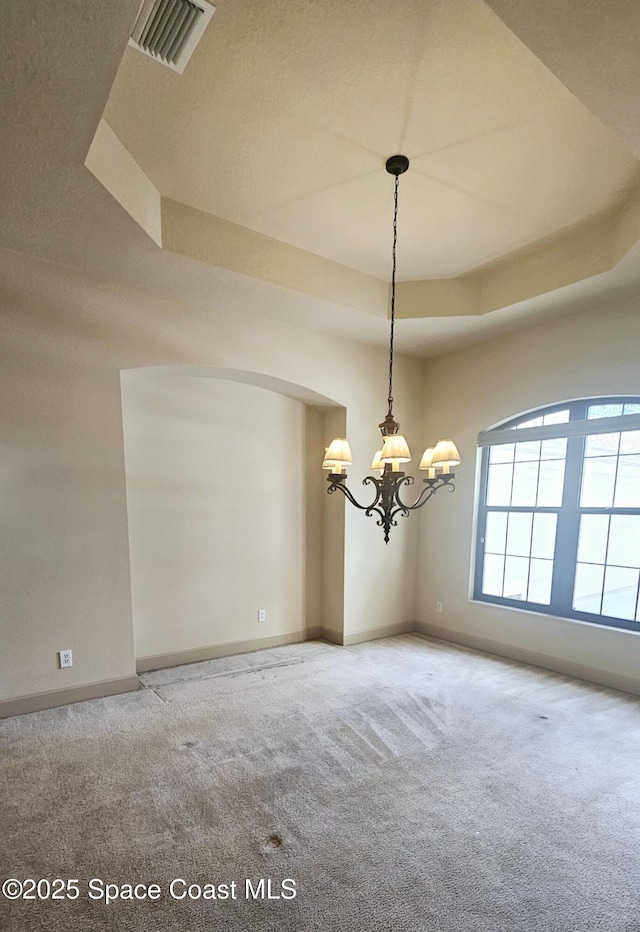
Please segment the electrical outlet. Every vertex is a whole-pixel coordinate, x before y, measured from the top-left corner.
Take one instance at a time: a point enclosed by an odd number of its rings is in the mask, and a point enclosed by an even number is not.
[[[439,614],[443,612],[443,604],[441,601],[437,601],[436,604],[436,610]]]
[[[266,610],[262,609],[258,611],[258,621],[259,623],[264,622],[266,622]]]
[[[60,668],[72,667],[73,663],[72,658],[72,653],[71,649],[59,651],[59,658]]]

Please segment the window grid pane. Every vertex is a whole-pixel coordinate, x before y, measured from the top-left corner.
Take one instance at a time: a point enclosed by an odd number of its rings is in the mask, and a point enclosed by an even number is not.
[[[513,469],[513,479],[511,495],[511,504],[515,506],[532,506],[536,504],[538,489],[538,482],[540,467],[538,459],[532,462],[515,462]]]
[[[509,505],[511,501],[511,492],[513,477],[513,463],[511,463],[489,465],[488,476],[487,497],[486,501],[487,505]]]
[[[484,558],[484,564],[482,592],[488,595],[503,596],[504,562],[504,556],[491,554],[486,554]]]
[[[485,533],[485,553],[491,553],[504,554],[505,550],[508,514],[505,512],[489,512],[487,516],[487,521]]]
[[[640,567],[640,515],[611,515],[608,545],[606,562],[619,566]],[[602,517],[600,516],[584,516],[583,520],[587,517]]]
[[[627,454],[640,453],[640,430],[634,430],[632,431],[622,432],[620,442],[620,454]]]
[[[502,444],[489,448],[490,456],[490,463],[511,463],[514,459],[514,452],[515,444]]]
[[[516,462],[538,460],[540,459],[541,441],[525,441],[527,442],[515,443],[515,458]]]
[[[538,513],[534,515],[531,553],[534,558],[543,558],[553,561],[555,550],[555,546],[557,522],[557,515],[552,513]]]
[[[601,608],[604,573],[604,566],[582,563],[578,563],[576,573],[572,606],[574,610],[587,613],[601,614]]]
[[[570,411],[569,408],[543,415],[543,424],[546,426],[550,424],[565,423],[569,421],[570,415]]]
[[[478,543],[482,574],[478,583],[482,594],[493,599],[539,607],[554,614],[575,615],[640,630],[640,428],[589,434],[582,434],[573,430],[571,440],[562,437],[539,441],[523,441],[489,447],[485,455],[484,537]],[[640,398],[573,402],[562,409],[532,413],[509,425],[512,430],[546,425],[640,414]],[[557,586],[553,583],[556,540],[561,531],[562,563],[556,562]],[[559,574],[570,574],[574,584],[569,596]]]
[[[517,512],[508,514],[508,527],[506,543],[506,554],[514,556],[529,556],[531,551],[531,546],[533,515],[531,512]]]
[[[619,455],[614,498],[614,507],[619,508],[635,508],[640,507],[640,454]]]
[[[609,515],[595,515],[590,514],[581,516],[578,547],[578,561],[582,563],[592,563],[605,565],[606,558],[610,519]]]
[[[482,593],[501,597],[549,605],[550,601],[557,521],[557,515],[552,513],[537,513],[533,511],[488,511],[487,516],[484,544],[484,558]]]
[[[539,604],[550,605],[553,564],[553,560],[541,559],[531,559],[527,600]]]
[[[623,404],[596,404],[588,406],[587,419],[595,419],[619,416],[623,414]]]
[[[527,592],[528,584],[529,560],[523,557],[509,556],[505,556],[505,563],[503,596],[508,599],[521,601],[525,601]]]
[[[614,456],[618,454],[620,439],[620,433],[607,433],[603,434],[598,434],[587,436],[586,441],[585,457],[590,457],[595,456],[599,457],[604,456]]]
[[[608,565],[605,570],[602,606],[602,614],[623,619],[635,619],[638,588],[638,569]]]
[[[553,438],[541,441],[523,441],[489,448],[486,455],[485,536],[478,545],[483,559],[480,589],[498,599],[544,606],[555,613],[583,615],[625,621],[640,628],[640,429],[585,434],[583,439]],[[640,414],[640,399],[605,399],[591,402],[576,402],[562,409],[532,413],[509,425],[513,429],[580,421]],[[563,522],[563,572],[575,576],[570,606],[551,605],[553,571],[560,516]],[[564,490],[566,476],[579,476],[579,488]],[[560,576],[554,600],[560,604],[565,598]],[[567,455],[573,465],[567,474]],[[572,556],[564,552],[568,543]],[[568,521],[576,528],[570,532]]]
[[[545,460],[550,459],[555,460],[559,459],[564,460],[566,456],[566,448],[567,442],[566,438],[559,438],[542,441],[541,448],[541,458]]]
[[[527,441],[490,447],[488,453],[484,557],[481,589],[483,594],[544,605],[550,604],[557,523],[557,514],[534,511],[538,507],[561,507],[567,445],[566,437],[544,441]],[[563,423],[569,420],[569,408],[546,415],[529,419],[516,426],[528,427],[551,423]],[[523,511],[491,511],[495,507],[532,509]]]
[[[608,508],[612,507],[617,469],[617,457],[607,456],[605,457],[593,457],[584,461],[580,503],[581,507]]]

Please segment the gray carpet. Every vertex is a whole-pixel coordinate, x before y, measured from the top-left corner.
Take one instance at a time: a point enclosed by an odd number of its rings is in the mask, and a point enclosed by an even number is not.
[[[0,928],[5,932],[133,930],[328,932],[517,932],[640,932],[640,704],[635,698],[408,634],[347,649],[318,642],[145,674],[143,691],[0,722],[2,813],[0,824],[0,878],[79,878],[77,901],[0,901]],[[114,883],[158,883],[161,899],[136,902],[90,900],[86,883],[93,878]],[[236,900],[173,900],[168,886],[175,877],[200,885],[236,882]],[[272,897],[282,891],[281,880],[295,880],[296,898],[267,899],[258,879],[270,877]],[[265,899],[252,899],[246,878]]]

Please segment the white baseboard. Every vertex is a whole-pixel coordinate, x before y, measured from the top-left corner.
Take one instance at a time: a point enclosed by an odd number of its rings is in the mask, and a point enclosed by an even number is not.
[[[561,674],[635,695],[640,695],[640,681],[620,674],[588,666],[533,650],[440,626],[425,622],[416,622],[414,628],[415,632],[441,640],[454,643],[487,653],[526,663]]]
[[[413,632],[490,654],[529,664],[561,674],[635,695],[640,697],[640,680],[532,650],[425,622],[405,622],[346,635],[332,629],[313,627],[302,631],[247,641],[240,641],[148,657],[139,658],[136,665],[138,673],[173,666],[322,638],[338,645],[350,646],[377,639]],[[0,701],[0,719],[137,690],[141,687],[136,675],[91,684],[35,694]]]
[[[344,643],[343,633],[340,631],[323,627],[320,635],[323,639],[342,647]]]
[[[322,628],[318,626],[305,629],[295,632],[249,640],[210,645],[198,648],[163,654],[136,658],[136,669],[138,673],[229,656],[239,654],[317,639],[324,636]]]
[[[141,689],[137,676],[130,676],[95,683],[23,696],[18,698],[0,701],[0,719],[40,711],[98,698],[102,698]]]
[[[411,633],[416,631],[416,626],[415,622],[409,621],[367,630],[350,634],[344,635],[343,640],[344,646],[350,646],[369,641],[402,634]]]

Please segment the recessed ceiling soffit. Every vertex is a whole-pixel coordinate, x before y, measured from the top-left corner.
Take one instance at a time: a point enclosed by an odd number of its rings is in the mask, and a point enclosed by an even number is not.
[[[581,103],[574,70],[570,91],[547,67],[540,30],[535,33],[535,56],[505,23],[480,0],[413,2],[362,0],[332,7],[332,15],[321,15],[320,5],[303,0],[282,19],[278,5],[220,0],[215,18],[181,77],[132,50],[127,50],[86,160],[87,167],[163,250],[383,317],[388,314],[388,236],[392,191],[383,165],[391,150],[406,151],[412,167],[403,180],[400,201],[402,221],[397,316],[409,319],[479,316],[608,272],[640,243],[640,165],[625,141]]]

